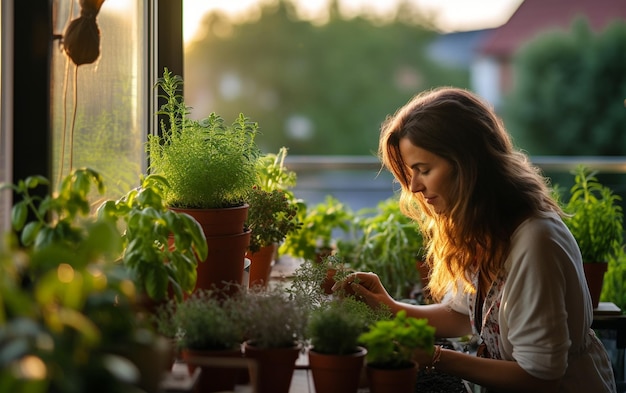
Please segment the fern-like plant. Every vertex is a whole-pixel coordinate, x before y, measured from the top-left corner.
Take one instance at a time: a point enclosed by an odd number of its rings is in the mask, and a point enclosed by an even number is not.
[[[150,172],[164,176],[171,186],[165,194],[165,202],[172,207],[194,209],[217,208],[239,206],[247,202],[248,195],[257,180],[256,165],[260,152],[255,141],[259,125],[241,114],[231,125],[227,125],[219,115],[212,113],[206,118],[198,121],[188,118],[189,111],[180,93],[182,82],[181,76],[174,76],[166,69],[156,85],[164,92],[159,96],[165,100],[158,114],[167,116],[167,121],[161,120],[161,135],[149,135],[147,146],[150,160]]]

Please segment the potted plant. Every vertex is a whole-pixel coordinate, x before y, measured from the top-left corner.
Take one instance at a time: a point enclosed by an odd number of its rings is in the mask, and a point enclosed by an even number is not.
[[[270,153],[262,155],[257,162],[257,186],[261,189],[266,191],[281,190],[286,191],[290,199],[296,199],[291,190],[296,184],[297,180],[297,176],[295,172],[288,169],[285,165],[285,160],[287,156],[288,149],[284,146],[279,149],[278,153]]]
[[[45,391],[68,392],[88,388],[98,392],[129,392],[138,390],[154,391],[164,372],[169,352],[159,338],[136,312],[133,282],[126,267],[117,260],[122,248],[121,233],[110,221],[101,219],[91,212],[89,196],[94,190],[102,195],[104,188],[101,176],[91,169],[77,169],[63,179],[57,192],[48,191],[35,197],[33,190],[50,185],[43,176],[34,176],[3,187],[11,187],[18,197],[12,212],[13,231],[5,234],[0,242],[0,367],[4,389],[12,391]],[[21,373],[16,370],[30,370],[35,372]]]
[[[363,209],[357,213],[357,224],[360,230],[351,258],[355,269],[365,271],[376,271],[380,276],[383,284],[394,298],[400,299],[409,297],[412,290],[422,280],[422,289],[427,283],[427,269],[420,272],[420,268],[424,266],[422,257],[424,241],[418,226],[415,222],[401,213],[397,197],[391,197],[378,203],[376,207]]]
[[[624,243],[623,218],[622,207],[618,204],[621,198],[609,188],[601,184],[595,176],[597,172],[593,172],[583,166],[578,166],[574,172],[574,183],[569,192],[569,198],[562,208],[569,215],[563,220],[576,240],[581,251],[586,278],[590,291],[594,308],[598,307],[604,274],[606,272],[609,260],[619,255]]]
[[[302,224],[301,229],[288,235],[283,243],[279,248],[279,253],[327,265],[330,260],[326,258],[340,252],[342,256],[350,253],[354,246],[355,231],[357,227],[355,223],[356,216],[351,209],[333,196],[327,195],[324,201],[310,208],[302,201],[298,201],[299,207],[298,211],[299,219]],[[330,294],[335,270],[332,266],[327,266],[326,294]]]
[[[359,336],[359,342],[367,348],[366,363],[366,369],[371,393],[383,393],[387,392],[400,393],[414,392],[418,369],[417,364],[412,359],[413,353],[416,349],[433,350],[435,341],[435,328],[429,325],[427,320],[407,317],[405,310],[400,310],[392,320],[380,320],[370,326],[369,330]]]
[[[324,201],[312,206],[307,206],[305,202],[300,201],[298,210],[299,220],[302,224],[301,229],[288,235],[283,243],[279,248],[279,253],[289,255],[307,260],[318,261],[341,247],[342,242],[347,241],[344,237],[351,234],[353,229],[353,221],[355,216],[351,209],[333,196],[327,195]]]
[[[245,357],[254,361],[254,365],[250,369],[250,379],[258,393],[288,393],[296,361],[303,348],[303,341],[308,312],[305,297],[291,295],[280,286],[268,286],[267,288],[251,287],[248,291],[238,294],[240,304],[238,308],[240,320],[245,327],[244,336],[246,340],[244,344],[244,353]]]
[[[197,221],[187,214],[168,209],[163,200],[163,194],[169,185],[163,177],[156,175],[142,177],[140,186],[130,191],[118,200],[105,201],[98,209],[99,218],[110,220],[117,225],[121,221],[123,232],[123,251],[121,260],[131,273],[135,282],[141,293],[145,293],[151,301],[160,302],[171,294],[181,301],[183,294],[190,294],[195,287],[197,260],[205,260],[208,251],[204,233]]]
[[[284,240],[287,235],[300,229],[300,224],[297,218],[297,205],[292,203],[285,191],[276,189],[271,191],[267,191],[255,186],[249,198],[249,213],[245,225],[252,231],[247,256],[251,260],[250,275],[250,285],[267,286],[273,262],[278,244]]]
[[[196,288],[212,289],[215,285],[233,288],[242,283],[245,253],[250,241],[250,232],[244,225],[248,210],[247,198],[257,180],[257,170],[256,163],[260,153],[255,141],[258,125],[241,114],[231,125],[227,125],[221,117],[214,113],[201,120],[193,120],[188,117],[189,112],[180,93],[183,78],[173,75],[166,69],[156,85],[163,91],[161,96],[165,101],[158,113],[168,118],[161,122],[161,134],[149,135],[147,146],[150,162],[149,170],[166,178],[170,186],[164,196],[166,204],[172,209],[190,214],[202,225],[208,243],[209,255],[203,263],[199,264]]]
[[[359,389],[361,375],[367,350],[358,343],[359,336],[367,330],[369,325],[378,320],[390,318],[391,313],[382,312],[376,312],[363,303],[350,296],[336,297],[322,304],[311,312],[307,328],[307,336],[310,340],[311,347],[308,352],[309,366],[311,370],[316,391],[330,393],[344,393],[355,392]]]
[[[277,258],[278,245],[284,240],[287,235],[298,230],[300,226],[297,216],[298,206],[295,196],[291,190],[296,183],[296,173],[287,169],[284,163],[287,153],[287,148],[283,147],[275,154],[271,153],[263,155],[257,160],[257,183],[252,192],[249,202],[250,207],[246,224],[252,231],[247,257],[251,260],[250,273],[250,285],[266,285],[269,279],[271,268]]]
[[[226,362],[221,358],[242,359],[241,345],[243,341],[243,328],[240,319],[236,317],[235,309],[237,305],[232,297],[223,297],[204,290],[198,290],[184,301],[177,304],[173,317],[174,324],[177,328],[177,338],[182,358],[187,364],[191,374],[199,366],[202,370],[198,383],[198,390],[204,392],[230,391],[234,390],[238,370],[232,364],[221,368],[217,364]]]

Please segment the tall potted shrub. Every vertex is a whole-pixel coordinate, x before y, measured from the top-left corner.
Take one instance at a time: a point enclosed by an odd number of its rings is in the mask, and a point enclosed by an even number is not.
[[[596,173],[583,166],[578,166],[574,172],[574,184],[570,190],[568,201],[564,205],[564,211],[569,214],[564,220],[577,242],[582,255],[584,269],[594,308],[598,307],[604,276],[610,259],[618,256],[624,244],[623,215],[621,206],[617,203],[622,199],[609,188],[601,184],[596,177]]]
[[[150,172],[161,175],[171,184],[164,197],[167,204],[171,209],[184,212],[194,217],[202,226],[207,239],[209,254],[204,263],[199,264],[196,288],[210,289],[216,286],[222,288],[237,288],[236,284],[242,284],[245,253],[250,241],[250,231],[244,225],[248,210],[247,198],[256,181],[256,163],[260,153],[255,141],[258,125],[241,114],[230,126],[219,116],[213,112],[203,120],[193,120],[188,117],[189,112],[180,93],[183,78],[172,75],[166,68],[157,85],[162,91],[162,97],[165,101],[158,113],[167,116],[161,123],[161,135],[150,135],[147,145],[150,161]]]

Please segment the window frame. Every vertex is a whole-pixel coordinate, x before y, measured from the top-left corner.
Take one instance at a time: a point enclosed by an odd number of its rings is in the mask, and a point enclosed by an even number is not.
[[[1,107],[2,119],[0,125],[5,138],[1,147],[5,151],[7,172],[5,181],[14,182],[33,175],[41,175],[51,178],[52,170],[52,143],[50,84],[52,49],[58,43],[54,36],[52,18],[52,2],[48,0],[2,0],[2,58]],[[158,132],[158,119],[154,116],[159,104],[154,89],[158,77],[166,66],[176,74],[183,75],[183,43],[182,14],[183,0],[158,0],[145,2],[144,15],[147,19],[145,36],[149,43],[144,54],[148,58],[146,74],[147,78],[146,107],[137,115],[150,116],[146,123],[150,126],[144,137],[150,132]],[[8,211],[16,195],[0,199],[1,218],[0,231],[6,230],[8,225]]]

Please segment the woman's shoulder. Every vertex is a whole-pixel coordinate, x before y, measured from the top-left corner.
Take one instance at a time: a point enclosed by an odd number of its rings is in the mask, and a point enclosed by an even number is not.
[[[512,239],[525,236],[536,237],[542,237],[549,233],[556,233],[567,234],[570,232],[557,212],[538,212],[528,217],[517,226],[512,235]]]
[[[576,241],[567,227],[559,215],[554,212],[543,212],[532,215],[522,222],[513,233],[511,237],[511,252],[516,255],[521,252],[526,255],[533,254],[547,255],[552,254],[566,255],[571,258],[579,253]]]

